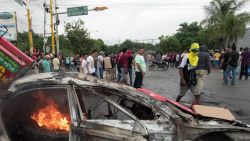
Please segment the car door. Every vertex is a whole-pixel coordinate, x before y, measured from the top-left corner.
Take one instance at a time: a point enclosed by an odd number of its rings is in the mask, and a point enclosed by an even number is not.
[[[62,85],[58,86],[53,85],[53,86],[42,85],[40,86],[30,86],[26,88],[23,88],[13,93],[9,93],[5,98],[3,103],[1,105],[1,116],[0,120],[1,124],[0,127],[4,132],[0,136],[0,140],[8,140],[13,141],[17,140],[28,141],[40,141],[49,140],[58,141],[56,140],[65,141],[69,141],[69,129],[71,121],[69,110],[68,99],[68,91],[67,86]]]
[[[141,140],[139,141],[147,140],[148,136],[148,132],[147,130],[140,120],[139,120],[133,115],[128,112],[115,102],[105,96],[99,94],[92,89],[86,88],[79,86],[78,87],[72,86],[72,95],[73,105],[77,105],[74,110],[80,119],[81,120],[77,122],[71,127],[70,140],[79,141],[85,140],[88,141],[111,141],[134,140]]]

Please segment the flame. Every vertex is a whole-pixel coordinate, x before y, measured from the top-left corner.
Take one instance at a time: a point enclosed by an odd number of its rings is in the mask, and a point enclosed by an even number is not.
[[[69,118],[61,113],[58,109],[56,103],[51,99],[47,99],[46,103],[47,103],[46,107],[43,108],[38,110],[38,111],[32,114],[31,119],[32,119],[37,122],[37,124],[41,127],[43,127],[49,130],[56,130],[69,131],[70,128],[69,123]]]

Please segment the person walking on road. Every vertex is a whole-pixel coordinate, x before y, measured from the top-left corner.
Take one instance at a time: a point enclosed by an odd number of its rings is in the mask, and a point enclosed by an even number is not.
[[[123,49],[123,53],[120,58],[121,72],[121,78],[120,82],[123,83],[125,83],[125,85],[128,85],[127,79],[128,69],[128,59],[129,61],[128,57],[129,57],[127,53],[127,49],[125,49],[127,48]]]
[[[97,51],[93,50],[95,51],[92,51],[92,54],[88,56],[87,61],[87,66],[88,74],[93,75],[91,76],[96,76],[96,73],[94,72],[96,72],[94,59],[95,55],[96,57]]]
[[[51,64],[49,60],[50,60],[50,55],[46,55],[45,58],[45,60],[43,62],[43,67],[44,71],[42,72],[51,72],[52,68],[51,70]]]
[[[214,66],[217,71],[219,68],[221,55],[219,52],[220,51],[215,51],[215,54],[213,55],[214,61]]]
[[[220,67],[223,71],[223,79],[225,82],[226,78],[225,80],[226,76],[226,70],[228,65],[229,57],[230,59],[230,54],[228,49],[224,49],[224,52],[221,57],[221,62]]]
[[[103,79],[104,67],[103,69],[104,61],[104,52],[102,51],[100,51],[99,56],[97,58],[97,66],[98,72],[97,70],[98,74],[99,79]]]
[[[106,54],[105,56],[106,56],[104,59],[104,66],[106,77],[107,80],[110,81],[112,80],[112,73],[113,69],[112,68],[112,64],[110,55]]]
[[[245,75],[245,80],[249,79],[248,78],[248,70],[250,62],[250,52],[247,47],[244,49],[244,52],[242,52],[240,61],[241,63],[241,70],[239,80],[241,80],[243,75]]]
[[[127,51],[128,57],[128,71],[130,80],[130,84],[129,82],[130,86],[133,86],[133,76],[132,78],[133,74],[133,66],[134,58],[132,54],[132,51],[130,50]]]
[[[55,54],[55,57],[52,61],[53,66],[53,70],[56,72],[59,72],[60,66],[60,61],[57,56],[57,54]]]
[[[135,62],[135,75],[134,88],[141,88],[141,87],[143,83],[143,78],[146,72],[146,64],[143,56],[144,50],[143,48],[140,48],[138,51],[136,56],[134,60]]]
[[[232,78],[231,85],[235,85],[236,79],[236,71],[238,64],[239,57],[239,53],[236,50],[236,45],[234,44],[233,43],[232,48],[229,48],[230,55],[227,68],[225,74],[226,72],[225,77],[224,84],[227,85],[228,83],[228,78],[230,75],[231,72],[232,74]]]
[[[70,57],[68,56],[66,56],[65,61],[66,71],[69,72],[70,70]]]
[[[88,72],[87,66],[86,55],[84,54],[81,55],[80,69],[80,73],[87,74]]]
[[[116,57],[116,61],[117,73],[117,82],[120,82],[121,81],[121,77],[122,73],[121,70],[121,66],[120,59],[123,53],[122,49],[121,52],[120,50]]]
[[[188,90],[189,90],[194,94],[195,98],[195,103],[198,104],[200,103],[200,93],[196,86],[197,84],[197,79],[195,70],[198,64],[199,59],[198,55],[199,51],[199,44],[197,43],[193,43],[191,46],[190,51],[186,56],[185,54],[184,58],[183,58],[179,68],[180,80],[180,90],[179,94],[176,99],[176,100],[178,103]]]
[[[208,73],[209,75],[211,71],[211,67],[210,56],[206,51],[206,45],[202,45],[200,49],[200,51],[198,55],[199,59],[198,64],[196,68],[196,71],[197,83],[195,87],[196,87],[197,91],[198,92],[197,97],[199,97],[202,90],[204,86],[205,80]],[[197,101],[197,104],[200,104],[200,101]],[[197,99],[200,100],[200,98]]]

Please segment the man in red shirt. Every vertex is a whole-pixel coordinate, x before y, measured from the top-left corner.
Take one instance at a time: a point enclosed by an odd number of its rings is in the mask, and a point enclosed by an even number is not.
[[[119,62],[121,67],[121,82],[126,84],[127,85],[128,85],[127,81],[128,67],[128,60],[129,56],[127,54],[127,49],[125,49],[127,48],[123,49],[123,53],[120,58]]]

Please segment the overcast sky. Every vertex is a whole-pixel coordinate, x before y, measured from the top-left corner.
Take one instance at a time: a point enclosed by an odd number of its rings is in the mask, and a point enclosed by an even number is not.
[[[108,44],[113,44],[121,42],[127,39],[136,40],[156,39],[162,35],[171,35],[175,33],[180,23],[197,21],[199,22],[205,18],[205,14],[203,9],[204,5],[208,5],[211,0],[58,0],[59,12],[65,12],[68,7],[83,6],[87,5],[90,9],[99,6],[106,6],[110,9],[100,12],[89,11],[89,15],[73,17],[67,17],[67,15],[60,15],[61,24],[59,30],[60,34],[64,34],[64,22],[71,22],[75,20],[82,19],[85,23],[86,27],[90,33],[91,38],[101,38]],[[17,4],[14,0],[0,0],[0,11],[17,11],[18,29],[20,31],[27,31],[27,24],[26,9]],[[44,0],[31,0],[32,22],[34,31],[38,33],[43,33],[43,4]],[[49,14],[47,14],[47,32],[50,32],[49,23]],[[250,4],[248,3],[244,10],[250,12]],[[47,0],[48,4],[49,0]]]

